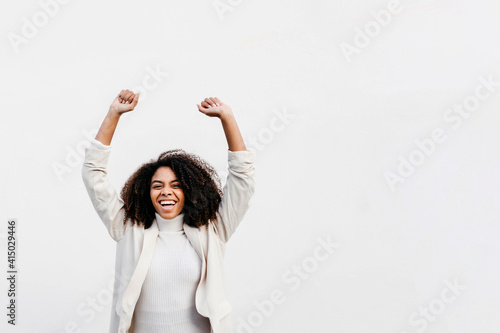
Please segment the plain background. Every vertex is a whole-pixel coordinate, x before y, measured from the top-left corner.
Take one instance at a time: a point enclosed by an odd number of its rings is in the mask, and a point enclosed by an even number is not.
[[[7,281],[0,278],[1,332],[107,332],[111,308],[110,289],[116,246],[92,207],[81,179],[82,152],[104,117],[112,100],[123,89],[146,89],[135,111],[122,117],[112,143],[109,176],[118,191],[137,166],[169,149],[180,148],[200,155],[216,168],[224,182],[227,175],[227,145],[219,120],[200,114],[195,105],[206,97],[216,96],[231,106],[248,147],[256,151],[257,190],[250,209],[227,247],[226,278],[236,332],[364,332],[371,333],[454,332],[498,332],[500,307],[499,144],[500,85],[459,121],[446,121],[455,106],[473,100],[482,78],[500,82],[499,5],[491,1],[426,0],[400,2],[401,12],[392,15],[389,23],[378,31],[372,14],[388,8],[389,1],[223,0],[168,1],[70,1],[52,8],[53,16],[43,23],[42,1],[4,2],[0,17],[1,52],[0,199],[2,277],[6,275],[7,219],[17,218],[17,326],[6,325]],[[410,156],[419,164],[391,189],[385,175],[395,173]],[[22,28],[36,16],[39,31],[15,48],[8,38],[22,35]],[[361,45],[358,33],[368,27],[373,29],[368,44],[349,57],[342,52],[342,45]],[[421,153],[415,141],[425,142],[440,128],[447,140],[427,146],[428,154]],[[319,247],[322,241],[338,244],[330,253]],[[230,7],[221,17],[215,8],[217,2]],[[447,283],[457,283],[464,289],[451,293]]]

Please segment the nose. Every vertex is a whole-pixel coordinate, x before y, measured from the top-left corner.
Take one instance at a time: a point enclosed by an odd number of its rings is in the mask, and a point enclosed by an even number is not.
[[[170,194],[170,190],[169,189],[164,187],[162,191],[162,194],[166,196],[168,195],[169,192]]]

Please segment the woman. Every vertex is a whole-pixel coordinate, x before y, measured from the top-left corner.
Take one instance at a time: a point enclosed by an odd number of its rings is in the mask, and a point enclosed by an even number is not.
[[[230,314],[232,309],[225,292],[223,259],[227,242],[243,218],[249,206],[255,187],[254,151],[247,151],[231,108],[216,98],[207,98],[197,105],[199,111],[208,116],[220,119],[228,144],[228,160],[229,172],[225,187],[220,190],[220,181],[214,169],[200,158],[181,149],[170,150],[163,153],[156,159],[142,165],[128,180],[122,190],[120,198],[107,177],[107,164],[111,149],[110,144],[120,117],[136,107],[140,95],[123,89],[114,100],[95,138],[87,149],[82,169],[82,177],[94,208],[116,243],[115,275],[110,332],[131,333],[226,333],[233,332]]]

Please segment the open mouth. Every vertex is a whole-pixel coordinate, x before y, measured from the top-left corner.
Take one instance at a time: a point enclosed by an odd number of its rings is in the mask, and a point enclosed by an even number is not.
[[[159,203],[165,211],[166,210],[172,210],[177,203],[178,202],[176,202],[172,200],[161,200]]]

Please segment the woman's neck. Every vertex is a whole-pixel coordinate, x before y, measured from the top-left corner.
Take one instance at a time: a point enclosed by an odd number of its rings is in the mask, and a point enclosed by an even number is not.
[[[157,212],[155,212],[156,220],[158,225],[159,231],[163,231],[172,232],[179,231],[183,230],[183,227],[184,213],[180,213],[175,217],[171,219],[165,219],[160,216]]]

